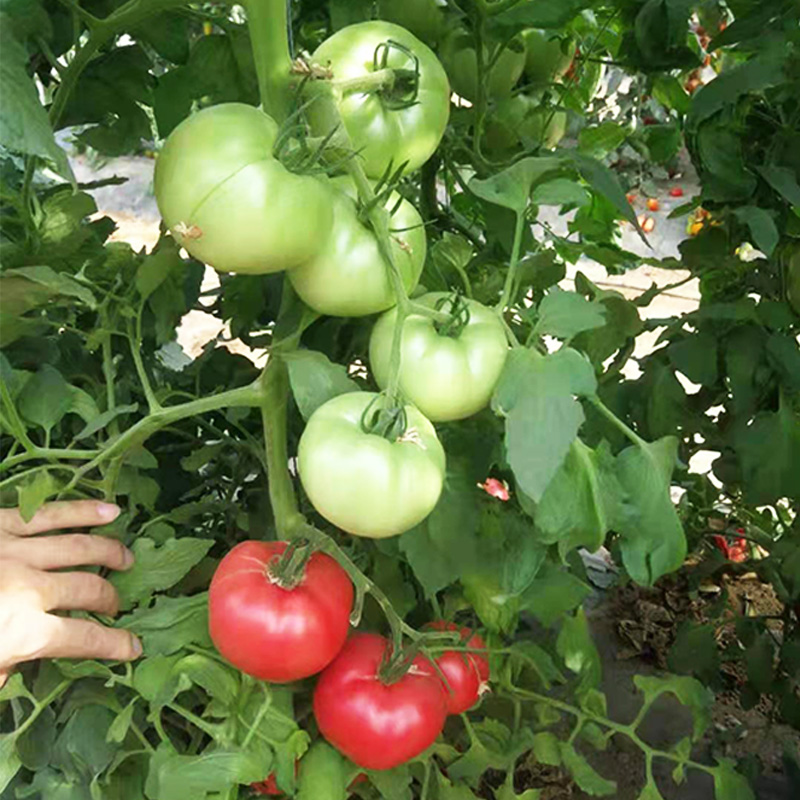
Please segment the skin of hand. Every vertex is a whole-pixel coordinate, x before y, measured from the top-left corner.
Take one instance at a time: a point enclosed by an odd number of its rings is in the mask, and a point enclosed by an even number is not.
[[[33,659],[58,657],[87,659],[132,660],[140,656],[143,649],[138,639],[126,630],[109,628],[93,621],[55,615],[53,611],[82,610],[113,617],[119,611],[119,601],[116,590],[108,581],[93,573],[81,571],[63,571],[82,566],[102,566],[117,570],[128,570],[133,564],[133,554],[118,541],[104,536],[72,532],[77,529],[107,525],[121,513],[116,505],[89,500],[47,503],[26,524],[17,509],[0,509],[0,686],[4,684],[10,671],[16,664]],[[53,531],[70,531],[56,535],[38,536]]]

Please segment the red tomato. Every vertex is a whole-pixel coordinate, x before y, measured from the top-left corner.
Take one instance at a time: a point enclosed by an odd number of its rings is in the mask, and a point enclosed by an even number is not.
[[[212,580],[209,593],[209,627],[212,640],[221,654],[237,668],[259,679],[277,683],[294,681],[317,673],[330,663],[342,647],[347,636],[353,599],[353,585],[345,572],[331,557],[319,552],[312,554],[306,565],[300,582],[293,588],[283,588],[270,575],[270,565],[286,551],[287,542],[246,541],[236,546],[223,558]]]
[[[636,194],[634,193],[628,193],[627,195],[626,193],[626,198],[629,204],[633,204],[636,198]]]
[[[489,667],[488,660],[482,656],[453,650],[444,652],[436,658],[436,663],[447,680],[446,686],[448,710],[448,714],[461,714],[476,704],[489,678]],[[425,625],[427,629],[447,631],[458,631],[462,641],[467,647],[485,649],[485,643],[478,634],[473,635],[469,628],[462,628],[452,623],[444,621],[437,621]]]
[[[441,732],[446,718],[446,698],[439,680],[432,672],[432,665],[420,655],[415,658],[409,671],[394,683],[386,684],[379,679],[379,671],[392,645],[387,639],[375,634],[358,634],[351,637],[337,657],[319,678],[313,700],[314,713],[321,733],[331,744],[362,768],[380,770],[391,769],[417,756],[432,744]]]
[[[653,211],[658,211],[660,207],[660,204],[658,200],[654,198],[649,198],[647,201],[647,206],[648,210]]]
[[[278,789],[276,781],[275,773],[271,773],[264,781],[257,783],[252,783],[250,788],[254,791],[255,794],[262,796],[278,796],[283,793]]]
[[[684,196],[684,190],[680,187],[673,187],[670,191],[670,196],[677,198]]]

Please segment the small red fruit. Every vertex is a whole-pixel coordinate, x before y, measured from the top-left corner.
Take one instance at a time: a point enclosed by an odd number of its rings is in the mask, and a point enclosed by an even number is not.
[[[655,221],[653,218],[647,217],[642,224],[642,230],[646,233],[650,233],[654,230],[655,226]]]
[[[490,496],[505,502],[510,499],[510,493],[508,485],[505,481],[501,481],[495,478],[487,478],[484,483],[479,483],[478,487],[484,490]]]
[[[633,204],[636,199],[636,194],[634,193],[626,193],[626,198],[629,204],[633,205]]]
[[[250,788],[259,796],[278,796],[283,793],[278,789],[276,781],[275,773],[271,773],[266,780],[258,783],[253,783]]]
[[[654,212],[660,210],[660,204],[658,200],[654,198],[649,198],[647,201],[647,209]]]
[[[684,196],[684,190],[680,187],[672,187],[669,192],[671,197],[679,198]]]

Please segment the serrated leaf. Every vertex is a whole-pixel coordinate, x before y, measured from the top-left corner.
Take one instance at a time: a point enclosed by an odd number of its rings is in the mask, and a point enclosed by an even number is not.
[[[208,630],[208,601],[207,592],[197,595],[186,597],[158,597],[151,608],[140,608],[128,615],[123,616],[118,622],[119,626],[126,628],[142,639],[145,651],[150,655],[171,655],[191,644],[210,648],[211,642]]]
[[[602,676],[602,667],[599,654],[590,633],[584,611],[580,607],[575,615],[566,617],[563,621],[556,643],[556,649],[569,670],[580,677],[577,693],[585,696],[590,689],[595,689],[599,686]]]
[[[547,765],[556,767],[561,765],[561,742],[557,736],[550,732],[541,732],[534,735],[533,740],[533,754],[537,761]]]
[[[591,588],[569,572],[551,565],[545,565],[523,596],[523,607],[536,617],[544,625],[549,627],[565,614],[579,606],[591,592]]]
[[[487,201],[510,209],[518,214],[523,214],[528,205],[532,188],[546,175],[561,168],[564,163],[564,159],[554,156],[524,158],[499,173],[485,179],[473,178],[469,183],[470,190],[480,198]]]
[[[755,795],[747,779],[735,770],[733,762],[728,759],[718,759],[718,765],[712,771],[716,800],[756,800]]]
[[[38,509],[59,490],[59,485],[48,471],[40,471],[29,479],[17,485],[18,507],[22,518],[26,521],[30,521]]]
[[[0,793],[4,793],[6,789],[21,767],[22,763],[16,750],[16,735],[12,733],[8,734],[0,734]]]
[[[651,705],[660,694],[671,693],[692,712],[693,720],[693,736],[695,740],[699,739],[707,728],[711,719],[710,712],[713,701],[713,693],[697,680],[687,676],[650,676],[634,675],[634,683],[639,691],[643,692],[646,704]]]
[[[231,668],[200,654],[195,653],[185,657],[176,663],[172,670],[177,674],[186,674],[192,682],[201,687],[213,698],[226,706],[232,705],[236,698],[239,690],[239,683],[237,674]]]
[[[606,311],[603,305],[595,301],[590,301],[581,295],[554,287],[546,294],[538,308],[538,319],[534,330],[537,335],[549,334],[558,338],[568,340],[583,331],[604,326],[606,319]]]
[[[515,5],[491,18],[492,25],[501,30],[516,32],[525,27],[556,29],[560,28],[572,19],[583,9],[591,5],[590,0],[538,0],[534,3],[523,3]]]
[[[104,429],[111,421],[121,416],[135,413],[139,407],[137,403],[132,404],[117,406],[99,414],[88,421],[85,426],[75,437],[76,441],[85,439]]]
[[[755,246],[767,256],[771,256],[779,241],[780,235],[774,220],[768,212],[755,206],[743,206],[735,210],[734,214],[741,223],[748,226]]]
[[[621,547],[624,565],[633,579],[643,585],[652,585],[660,576],[679,569],[686,555],[687,547],[685,535],[670,495],[670,482],[677,455],[677,440],[672,437],[664,437],[656,442],[628,447],[617,457],[617,476],[629,499],[628,509],[615,524],[622,537]]]
[[[626,139],[630,132],[627,126],[622,125],[615,121],[609,120],[594,126],[587,127],[580,131],[578,139],[578,148],[581,153],[596,158],[603,158],[618,148]]]
[[[800,189],[795,172],[789,168],[772,165],[767,165],[763,166],[757,166],[756,169],[769,184],[776,191],[791,205],[796,207],[800,207]]]
[[[158,548],[152,540],[142,537],[133,542],[132,548],[135,558],[134,566],[126,572],[116,572],[109,579],[117,589],[120,599],[120,608],[124,610],[155,592],[169,588],[179,581],[194,566],[205,556],[213,544],[212,540],[186,537],[179,539],[173,539]]]
[[[46,363],[28,381],[17,399],[17,403],[20,413],[27,422],[39,426],[48,432],[70,411],[73,401],[72,387],[68,384],[59,371]]]
[[[607,796],[617,793],[617,784],[602,777],[575,749],[572,745],[565,742],[560,742],[562,762],[564,766],[571,775],[580,789],[593,796]]]
[[[576,181],[565,178],[555,178],[535,186],[531,194],[531,200],[534,205],[572,206],[578,207],[586,205],[592,201],[585,188]]]
[[[183,262],[180,256],[178,245],[170,238],[162,238],[157,249],[143,259],[136,273],[135,284],[142,300],[146,300],[169,276],[172,272],[182,270]]]
[[[292,392],[303,419],[308,420],[315,410],[329,400],[341,394],[359,390],[357,384],[348,377],[346,369],[341,365],[332,363],[324,354],[307,349],[281,355],[287,364]]]

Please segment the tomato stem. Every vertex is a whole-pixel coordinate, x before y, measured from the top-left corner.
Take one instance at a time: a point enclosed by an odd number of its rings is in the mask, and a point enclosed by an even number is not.
[[[288,13],[286,0],[242,0],[246,11],[259,88],[262,108],[280,124],[289,116],[291,105],[291,93],[290,80],[292,65],[288,34]]]
[[[306,567],[313,553],[313,549],[308,541],[304,539],[295,539],[288,544],[284,553],[270,561],[267,567],[267,577],[280,588],[290,591],[300,585],[305,577]]]

